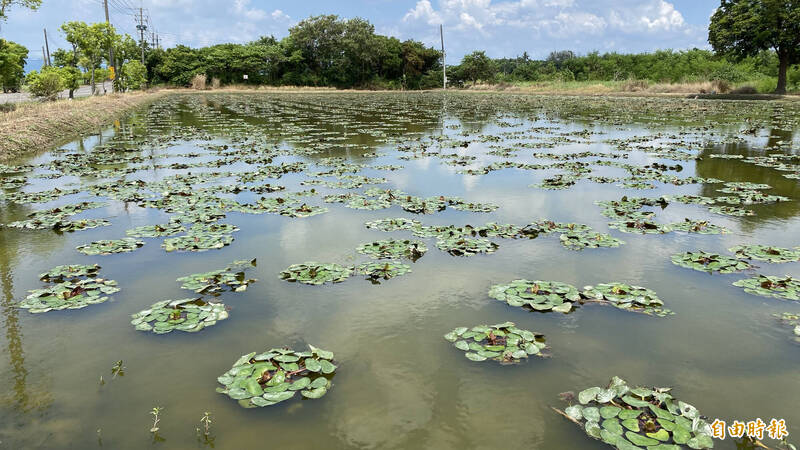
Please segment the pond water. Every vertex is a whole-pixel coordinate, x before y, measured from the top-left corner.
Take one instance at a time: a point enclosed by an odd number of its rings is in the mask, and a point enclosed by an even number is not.
[[[107,219],[111,225],[71,232],[0,227],[0,327],[0,448],[221,448],[537,448],[608,449],[551,409],[566,407],[558,393],[605,385],[615,375],[634,385],[674,387],[673,394],[712,420],[786,419],[790,443],[800,434],[800,344],[773,315],[800,312],[800,302],[752,295],[732,283],[758,274],[800,277],[800,263],[751,262],[756,268],[736,274],[706,273],[672,264],[672,254],[701,250],[730,256],[733,245],[760,244],[793,249],[800,242],[800,145],[800,103],[625,98],[529,97],[506,94],[293,94],[171,94],[101,132],[21,162],[21,173],[1,166],[0,224],[26,220],[31,212],[87,201],[104,203],[65,219]],[[247,409],[217,391],[217,380],[241,355],[286,346],[302,351],[309,344],[334,352],[337,368],[328,394],[317,400],[294,398],[270,407]],[[559,233],[541,233],[534,239],[487,238],[499,246],[495,252],[456,257],[438,248],[436,237],[415,237],[411,230],[385,232],[364,227],[366,222],[387,218],[417,219],[425,225],[529,224],[540,220],[584,224],[625,242],[617,247],[570,249],[560,243]],[[245,290],[205,298],[227,304],[230,317],[197,333],[154,334],[135,330],[130,317],[160,300],[199,297],[174,280],[182,276],[224,268],[234,260],[258,259],[245,276],[258,279]],[[652,289],[674,315],[659,317],[599,304],[584,304],[569,313],[534,312],[488,297],[489,287],[519,279],[560,281],[577,287],[618,281]],[[784,201],[736,206],[744,216],[713,213],[708,205],[679,203],[643,207],[657,224],[679,223],[687,218],[726,227],[728,234],[619,232],[595,202],[637,197],[723,196],[724,181],[769,184],[763,192]],[[375,284],[356,274],[341,283],[313,286],[281,280],[279,273],[293,264],[315,261],[353,266],[371,259],[355,250],[362,244],[393,238],[422,241],[429,249],[405,275]],[[98,240],[123,238],[134,227],[161,224],[182,213],[185,227],[222,211],[218,222],[238,227],[229,246],[204,252],[164,250],[161,238],[137,237],[145,244],[132,252],[89,256],[75,248]],[[34,314],[18,306],[32,290],[47,286],[38,275],[62,264],[100,264],[100,276],[119,283],[109,301],[84,308]],[[518,364],[471,361],[442,336],[456,327],[507,322],[545,335],[550,358],[530,357]],[[375,195],[354,200],[389,207],[367,211],[324,201],[330,194],[363,194],[370,188],[395,189],[387,206]],[[305,218],[276,214],[284,208],[243,212],[241,205],[257,205],[260,198],[282,198]],[[197,435],[205,411],[212,413],[211,442]],[[158,436],[154,440],[150,410],[162,406]],[[423,214],[415,214],[409,197],[430,198]],[[456,209],[468,203],[481,203],[490,213]],[[122,359],[125,376],[113,376],[111,367]],[[714,448],[738,448],[730,437]],[[49,196],[19,195],[49,190]],[[543,189],[542,182],[565,189]]]

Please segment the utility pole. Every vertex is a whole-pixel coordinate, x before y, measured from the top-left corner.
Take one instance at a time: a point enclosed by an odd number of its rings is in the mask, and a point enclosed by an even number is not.
[[[51,59],[50,58],[49,45],[48,41],[46,27],[44,30],[44,36],[46,52],[46,59],[47,65],[52,65]]]
[[[140,7],[140,12],[139,23],[136,28],[140,31],[141,51],[141,62],[144,66],[145,60],[145,42],[144,33],[147,28],[143,21],[143,8]]]
[[[47,67],[48,65],[47,59],[46,56],[45,48],[46,47],[42,46],[43,65],[43,67]]]
[[[446,64],[446,56],[443,37],[443,25],[440,24],[440,32],[442,51],[443,76],[443,89],[447,90],[446,89],[447,87]]]
[[[116,78],[116,62],[114,58],[113,41],[109,47],[109,64]],[[104,0],[104,5],[106,24],[110,26],[110,21],[108,7],[108,0]],[[112,91],[116,91],[115,84],[112,79]]]

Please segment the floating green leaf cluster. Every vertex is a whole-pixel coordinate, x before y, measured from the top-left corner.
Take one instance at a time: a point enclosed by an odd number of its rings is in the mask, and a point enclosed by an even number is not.
[[[759,275],[756,277],[740,280],[733,283],[734,286],[741,287],[748,293],[761,296],[779,298],[789,300],[800,301],[800,281],[788,276],[783,277]]]
[[[541,281],[515,280],[508,284],[502,285],[493,285],[489,291],[488,296],[507,303],[511,306],[524,307],[543,312],[552,311],[566,313],[570,312],[575,304],[581,300],[580,294],[574,286],[564,283],[552,281]]]
[[[332,386],[331,379],[337,367],[333,362],[334,354],[310,345],[310,351],[295,351],[287,349],[272,349],[260,354],[252,353],[243,356],[236,361],[231,369],[216,379],[223,387],[217,387],[217,392],[224,394],[237,401],[245,408],[270,406],[291,399],[299,391],[303,398],[318,399],[324,396]]]
[[[214,249],[220,249],[232,243],[234,239],[232,235],[215,233],[202,232],[198,232],[192,234],[165,239],[161,246],[168,252],[177,251],[192,251],[199,252]]]
[[[569,406],[563,411],[554,409],[559,413],[581,427],[589,437],[599,440],[620,450],[651,449],[678,449],[688,447],[692,449],[709,449],[714,447],[711,428],[696,408],[673,397],[670,393],[671,388],[657,388],[629,387],[624,380],[614,376],[607,388],[592,387],[578,393],[579,404]]]
[[[126,234],[131,237],[138,238],[152,238],[172,236],[186,231],[185,227],[179,223],[172,222],[167,224],[161,225],[160,224],[154,225],[142,226],[127,230],[126,229]]]
[[[750,269],[751,265],[736,258],[702,251],[689,252],[672,255],[671,259],[674,264],[687,268],[710,273],[718,272],[724,274],[739,272],[745,270]]]
[[[409,265],[393,261],[382,261],[380,262],[369,262],[363,263],[355,267],[354,272],[363,275],[374,284],[380,284],[380,280],[388,280],[405,274],[411,272],[411,269]]]
[[[204,273],[194,274],[182,277],[176,280],[183,283],[181,288],[195,291],[200,294],[217,296],[227,288],[231,291],[236,292],[242,292],[246,290],[249,285],[256,282],[256,279],[245,279],[245,269],[256,266],[256,259],[251,260],[235,261],[230,265],[224,269],[216,270]]]
[[[42,313],[55,310],[74,309],[80,309],[93,304],[103,303],[109,299],[108,295],[120,291],[115,281],[95,277],[101,268],[97,265],[62,265],[54,268],[47,272],[40,275],[40,280],[53,284],[44,288],[30,291],[29,295],[16,306],[26,309],[33,313]]]
[[[560,241],[565,247],[571,250],[582,250],[585,248],[600,248],[604,247],[609,248],[618,247],[626,242],[613,237],[607,234],[590,231],[581,231],[579,232],[568,232],[560,235]]]
[[[77,247],[78,251],[87,255],[107,255],[117,253],[124,253],[131,252],[143,246],[145,242],[132,238],[121,238],[123,239],[109,240],[101,240]]]
[[[415,261],[422,257],[428,250],[425,244],[418,241],[388,239],[360,245],[357,249],[358,252],[369,256],[376,259],[389,259],[406,258]]]
[[[662,234],[670,232],[673,230],[670,225],[659,224],[647,219],[640,219],[636,220],[626,220],[610,222],[609,227],[623,232],[643,234]]]
[[[173,331],[196,332],[213,325],[220,321],[228,318],[228,313],[223,303],[208,303],[198,298],[197,299],[165,300],[155,303],[149,308],[132,315],[131,323],[138,331],[151,331],[156,334],[166,334]]]
[[[349,277],[352,271],[351,269],[334,263],[327,263],[308,262],[300,264],[293,264],[285,270],[280,273],[280,278],[287,281],[311,285],[321,285],[327,283],[338,283],[343,281]]]
[[[487,239],[479,238],[453,237],[451,238],[439,239],[436,244],[437,248],[454,256],[472,256],[481,253],[492,253],[496,251],[499,246]]]
[[[674,223],[669,226],[675,231],[703,234],[726,234],[730,232],[725,228],[711,223],[707,221],[693,220],[687,218],[682,222]]]
[[[667,309],[663,308],[663,302],[654,291],[643,287],[614,282],[615,283],[604,283],[593,286],[587,286],[582,293],[585,302],[594,301],[610,304],[620,309],[648,314],[663,317],[674,313]]]
[[[734,253],[737,258],[764,261],[772,263],[780,263],[800,261],[800,246],[793,249],[759,245],[739,245],[729,249],[730,252]]]
[[[366,228],[371,229],[377,229],[381,231],[388,232],[402,230],[411,230],[419,228],[422,226],[421,222],[412,219],[400,218],[394,218],[390,219],[381,219],[374,221],[365,223]]]
[[[465,357],[473,361],[484,361],[488,359],[498,361],[505,364],[518,362],[530,355],[545,356],[544,352],[547,350],[543,334],[520,329],[512,322],[507,322],[502,324],[492,325],[480,325],[472,328],[460,327],[455,329],[444,336],[445,339],[453,343],[456,348],[465,352]]]
[[[794,340],[800,344],[800,314],[794,314],[785,312],[779,315],[775,313],[775,315],[779,320],[782,324],[789,328],[793,329]]]
[[[47,282],[59,283],[67,280],[71,280],[88,277],[96,277],[101,267],[96,264],[92,265],[59,265],[47,272],[40,274],[40,280]]]

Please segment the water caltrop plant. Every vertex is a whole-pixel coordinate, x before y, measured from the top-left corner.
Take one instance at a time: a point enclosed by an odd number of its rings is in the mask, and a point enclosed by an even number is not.
[[[303,398],[318,399],[325,395],[332,386],[331,379],[337,368],[334,362],[334,353],[309,345],[309,350],[297,351],[286,348],[275,348],[262,353],[253,352],[240,357],[229,371],[217,378],[222,387],[217,388],[217,392],[224,394],[237,401],[245,408],[270,406],[291,399],[299,392]]]

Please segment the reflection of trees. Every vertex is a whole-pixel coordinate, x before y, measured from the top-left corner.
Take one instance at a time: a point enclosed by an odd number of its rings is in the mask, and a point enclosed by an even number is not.
[[[25,366],[25,356],[23,348],[23,335],[19,319],[20,310],[16,306],[16,302],[14,298],[13,275],[18,250],[31,244],[28,239],[20,239],[21,232],[0,228],[0,282],[3,286],[0,301],[0,315],[3,321],[3,325],[7,345],[6,350],[10,359],[9,369],[13,379],[9,402],[19,411],[26,412],[36,408],[47,407],[50,402],[50,393],[46,390],[31,389],[28,379],[28,371]],[[24,215],[25,209],[17,205],[7,204],[2,209],[0,216],[0,223],[6,223],[18,219],[20,215]],[[56,235],[50,232],[36,232],[34,238],[37,245],[47,245]]]
[[[792,201],[763,205],[747,206],[756,212],[755,216],[739,218],[744,228],[755,228],[758,224],[775,219],[788,219],[800,215],[800,204],[795,200],[800,197],[800,181],[783,177],[785,173],[772,168],[759,166],[739,160],[732,159],[711,158],[710,154],[735,154],[747,157],[756,156],[766,156],[766,152],[761,148],[755,148],[749,144],[741,142],[706,147],[700,155],[703,159],[696,162],[696,174],[701,177],[716,178],[726,181],[745,181],[768,184],[774,188],[763,192],[773,195],[778,195],[790,198]],[[791,131],[773,128],[770,134],[769,141],[774,145],[779,141],[792,141],[793,135]],[[702,186],[700,195],[712,197],[723,195],[716,191],[721,186],[717,184],[707,184]]]

